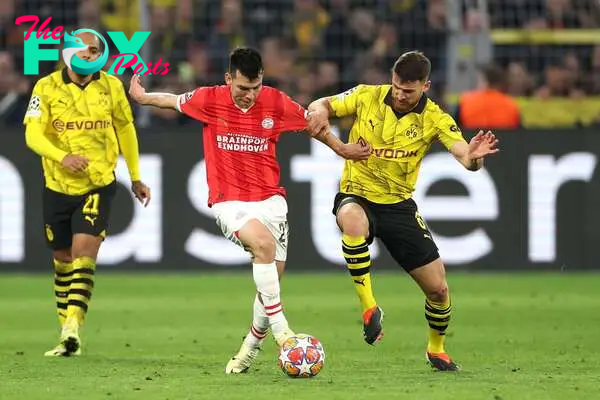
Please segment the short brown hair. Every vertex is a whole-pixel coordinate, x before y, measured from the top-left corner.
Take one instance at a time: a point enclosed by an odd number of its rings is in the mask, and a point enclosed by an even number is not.
[[[412,82],[417,81],[426,81],[429,77],[431,70],[431,62],[421,51],[410,51],[401,55],[394,64],[393,71],[398,77],[402,81]]]

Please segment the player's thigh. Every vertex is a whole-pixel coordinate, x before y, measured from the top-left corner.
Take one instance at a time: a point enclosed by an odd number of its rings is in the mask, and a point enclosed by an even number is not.
[[[233,201],[218,203],[213,206],[215,214],[216,222],[225,237],[243,249],[250,252],[255,249],[267,246],[275,247],[274,239],[271,233],[261,220],[262,214],[259,203]]]
[[[425,222],[419,213],[416,205],[412,199],[400,203],[382,207],[380,208],[378,217],[379,219],[378,236],[397,263],[405,269],[408,273],[417,268],[426,265],[439,258],[439,254],[438,249],[428,228]]]
[[[422,290],[428,299],[438,302],[443,302],[447,300],[448,296],[448,287],[446,279],[445,267],[440,257],[420,267],[413,269],[409,273]]]
[[[373,213],[369,209],[367,203],[362,199],[358,197],[342,193],[338,193],[334,200],[333,212],[336,217],[336,221],[339,228],[343,233],[352,236],[363,236],[367,238],[370,244],[374,237],[375,226]]]
[[[275,251],[276,247],[275,240],[273,236],[262,220],[254,218],[244,224],[236,233],[237,238],[241,241],[243,247],[252,253],[255,258],[259,259],[255,262],[270,262],[275,258]],[[264,261],[265,258],[271,261]]]
[[[77,210],[80,200],[80,196],[71,196],[56,192],[46,188],[44,188],[42,203],[43,211],[44,233],[47,246],[53,250],[53,256],[58,257],[64,257],[71,247],[72,243],[72,234],[71,221],[73,213]],[[64,261],[68,261],[61,258],[56,258]]]
[[[74,238],[72,248],[72,254],[74,258],[85,256],[96,258],[100,246],[108,232],[112,203],[116,194],[116,181],[107,186],[94,190],[83,196],[81,201],[77,209],[72,216],[71,225]]]
[[[275,195],[264,201],[261,210],[260,220],[264,225],[268,229],[275,241],[275,260],[279,262],[285,262],[287,259],[287,254],[289,242],[289,224],[287,218],[288,207],[287,202],[283,196]]]

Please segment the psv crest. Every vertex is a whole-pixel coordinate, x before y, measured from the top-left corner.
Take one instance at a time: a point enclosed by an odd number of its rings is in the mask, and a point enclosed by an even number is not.
[[[267,117],[263,119],[261,125],[264,129],[272,129],[274,125],[274,122],[272,118],[268,117]]]

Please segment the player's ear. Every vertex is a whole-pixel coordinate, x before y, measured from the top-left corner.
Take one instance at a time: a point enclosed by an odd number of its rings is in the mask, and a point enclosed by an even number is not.
[[[232,83],[232,77],[230,73],[228,72],[226,72],[224,76],[225,81],[227,85],[231,85]]]
[[[430,89],[431,85],[431,81],[429,80],[427,80],[424,85],[423,88],[423,92],[427,92]]]

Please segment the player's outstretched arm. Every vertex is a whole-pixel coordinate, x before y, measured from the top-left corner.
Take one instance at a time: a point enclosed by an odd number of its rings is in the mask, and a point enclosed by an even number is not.
[[[335,152],[339,156],[345,159],[359,161],[368,159],[371,153],[371,148],[367,145],[348,143],[343,142],[329,130],[326,130],[315,135],[310,135],[325,144]]]
[[[309,128],[315,132],[321,132],[328,124],[329,117],[341,117],[357,115],[361,96],[369,93],[369,86],[360,84],[342,93],[333,96],[325,97],[316,100],[311,103],[308,108],[309,116]]]
[[[308,130],[311,135],[325,144],[333,150],[340,156],[346,159],[353,160],[365,160],[370,156],[371,150],[370,146],[359,144],[344,143],[336,136],[330,132],[329,125],[329,118],[335,116],[340,117],[350,115],[356,113],[358,95],[361,91],[354,88],[339,95],[332,97],[324,97],[314,101],[309,105],[307,118],[308,126]]]
[[[308,107],[308,127],[310,132],[327,132],[329,125],[329,118],[335,115],[330,103],[329,97],[324,97],[319,99],[312,102]]]
[[[450,149],[450,151],[459,162],[467,169],[472,171],[476,171],[483,167],[483,161],[485,156],[497,153],[500,150],[497,148],[498,140],[491,131],[484,132],[480,130],[471,140],[468,144],[462,140],[455,143]]]
[[[141,83],[141,79],[139,75],[134,75],[130,82],[129,94],[132,99],[139,104],[153,106],[161,108],[171,108],[177,110],[177,104],[178,96],[174,94],[157,92],[153,93],[147,93]]]

